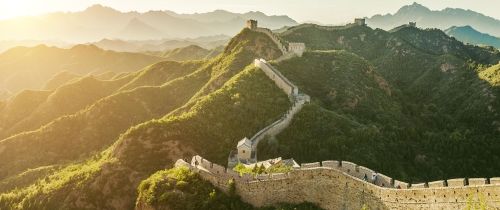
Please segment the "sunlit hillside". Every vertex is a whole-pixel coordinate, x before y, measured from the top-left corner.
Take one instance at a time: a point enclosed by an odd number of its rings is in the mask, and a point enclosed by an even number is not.
[[[187,210],[221,209],[238,210],[462,209],[499,209],[500,190],[500,50],[484,40],[495,40],[488,33],[496,32],[500,21],[475,11],[456,8],[437,10],[415,3],[411,5],[382,1],[376,3],[359,0],[331,2],[267,2],[264,8],[256,2],[230,1],[185,2],[119,1],[121,7],[95,5],[90,7],[76,0],[69,6],[59,0],[47,0],[46,5],[69,10],[0,20],[0,42],[16,46],[0,53],[0,210],[76,209]],[[72,43],[70,47],[51,47],[49,43],[28,47],[18,43],[33,43],[66,40]],[[447,26],[463,19],[468,14],[479,14],[470,22],[476,28]],[[367,18],[352,18],[338,12],[339,7],[351,11],[355,3],[358,12]],[[34,0],[25,12],[44,8]],[[378,7],[402,7],[395,14]],[[270,11],[275,9],[284,14],[268,14],[248,8]],[[327,24],[332,17],[343,19],[341,23]],[[241,12],[212,9],[219,7]],[[372,10],[388,15],[374,15]]]
[[[93,45],[78,45],[68,49],[64,49],[40,45],[35,47],[17,47],[0,54],[0,88],[8,90],[15,93],[25,89],[40,89],[53,77],[62,71],[66,71],[82,75],[93,74],[99,74],[110,71],[118,73],[134,71],[157,62],[163,60],[161,57],[136,53],[127,53],[103,50]]]

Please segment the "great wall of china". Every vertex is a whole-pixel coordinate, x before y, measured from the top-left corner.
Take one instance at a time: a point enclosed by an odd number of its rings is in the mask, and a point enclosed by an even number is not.
[[[228,192],[230,187],[229,180],[233,180],[236,194],[240,196],[242,200],[257,207],[268,206],[280,203],[288,203],[297,204],[305,202],[311,202],[322,208],[335,210],[339,209],[360,209],[365,205],[372,209],[464,209],[469,205],[484,204],[490,209],[500,209],[500,178],[451,179],[411,185],[380,174],[375,182],[364,180],[365,174],[371,174],[376,172],[346,161],[326,161],[314,163],[302,164],[300,168],[294,169],[287,173],[268,174],[255,176],[245,174],[241,176],[238,172],[213,163],[199,156],[194,156],[189,164],[181,159],[176,162],[176,167],[185,166],[199,174],[201,178],[208,181],[221,190]]]
[[[295,114],[299,112],[305,104],[310,101],[310,97],[307,94],[299,93],[299,88],[290,81],[269,63],[263,59],[255,59],[254,64],[255,66],[263,71],[267,77],[271,79],[279,88],[285,92],[293,104],[285,114],[281,118],[257,132],[254,136],[250,138],[252,150],[255,154],[249,161],[249,163],[256,162],[257,160],[257,146],[261,140],[267,137],[272,137],[279,133],[289,125]],[[247,25],[248,28],[257,32],[266,34],[282,51],[282,56],[274,61],[277,62],[291,58],[295,56],[302,56],[306,46],[302,43],[286,43],[283,41],[269,29],[257,27],[257,22],[249,21]],[[233,166],[241,160],[237,158],[237,154],[233,150],[228,157],[228,166]]]
[[[313,203],[324,209],[360,209],[366,206],[370,209],[463,209],[470,205],[486,205],[488,209],[500,209],[500,178],[465,178],[444,180],[415,184],[410,184],[400,181],[347,161],[327,161],[302,164],[300,168],[295,168],[287,173],[264,174],[255,176],[247,174],[240,175],[237,171],[215,164],[199,156],[194,156],[189,164],[182,159],[176,162],[175,167],[186,167],[199,174],[201,178],[208,181],[223,191],[228,192],[231,186],[230,179],[234,182],[235,192],[242,200],[257,207],[270,206],[280,203],[286,203],[297,204],[305,202]],[[309,96],[299,93],[297,87],[267,62],[262,59],[256,59],[254,65],[259,68],[285,92],[294,103],[288,112],[280,119],[260,131],[251,138],[252,148],[256,149],[258,144],[264,137],[276,135],[289,125],[295,113],[299,112],[303,105],[310,100]],[[279,46],[284,55],[276,61],[290,58],[297,55],[301,56],[305,47],[301,42],[293,45],[299,49],[291,50],[290,45],[286,48],[281,40],[268,29],[256,28],[256,22],[250,24],[249,28],[266,34]]]

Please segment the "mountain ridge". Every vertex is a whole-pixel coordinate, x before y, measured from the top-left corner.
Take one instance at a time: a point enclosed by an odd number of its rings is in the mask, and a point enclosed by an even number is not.
[[[444,30],[454,26],[469,25],[483,32],[496,36],[500,36],[500,20],[496,19],[474,11],[457,8],[448,8],[441,10],[431,10],[424,6],[415,2],[411,5],[406,5],[399,9],[396,13],[383,15],[378,14],[370,17],[366,21],[369,26],[376,28],[380,28],[385,30],[389,30],[409,22],[417,22],[418,27],[429,28],[437,28]]]
[[[492,46],[498,48],[496,49],[500,49],[500,38],[498,37],[492,36],[488,34],[479,32],[472,27],[468,25],[466,26],[453,26],[443,31],[450,36],[454,37],[463,42],[478,45]]]
[[[75,43],[94,42],[105,38],[116,39],[147,39],[152,37],[157,38],[190,38],[222,34],[232,36],[238,33],[246,20],[251,18],[263,21],[263,24],[271,28],[280,28],[286,25],[297,25],[296,21],[286,16],[268,16],[262,13],[236,13],[226,12],[223,17],[210,18],[220,12],[189,14],[178,14],[171,11],[150,11],[142,13],[138,12],[121,12],[112,8],[99,5],[94,5],[82,11],[76,12],[57,12],[39,16],[18,18],[0,21],[0,30],[4,32],[0,36],[0,40],[21,39],[30,40],[37,39],[57,40]],[[127,28],[127,23],[136,18],[151,27],[139,27],[149,29],[143,31],[133,30],[137,34],[130,33],[126,36],[119,33]],[[16,23],[20,21],[24,23],[21,25]],[[156,30],[158,33],[151,33]]]
[[[63,71],[67,71],[82,75],[91,74],[89,73],[98,74],[109,71],[118,72],[134,71],[154,63],[163,60],[161,57],[137,53],[122,52],[118,52],[107,50],[103,50],[94,45],[76,45],[69,49],[65,49],[43,45],[39,45],[35,47],[16,47],[0,54],[0,88],[8,90],[14,94],[24,89],[39,89],[55,75]]]

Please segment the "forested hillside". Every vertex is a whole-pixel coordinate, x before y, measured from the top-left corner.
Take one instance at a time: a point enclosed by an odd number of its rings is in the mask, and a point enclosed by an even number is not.
[[[344,50],[362,57],[342,57],[343,52],[320,52],[308,53],[302,58],[297,58],[277,64],[277,68],[314,98],[314,102],[297,116],[290,127],[278,136],[276,140],[260,145],[265,157],[280,156],[296,158],[300,163],[329,159],[348,160],[368,167],[399,179],[417,182],[462,177],[498,176],[500,165],[495,163],[500,158],[496,153],[500,148],[499,88],[494,81],[498,80],[497,68],[500,57],[498,50],[465,45],[436,29],[424,30],[412,27],[404,27],[391,33],[360,26],[332,29],[323,28],[313,25],[302,25],[284,32],[283,37],[290,41],[304,41],[311,50]],[[376,83],[365,81],[360,71],[373,72]],[[377,89],[384,90],[386,94],[376,93]]]
[[[174,160],[196,154],[203,154],[222,163],[226,160],[228,153],[241,136],[250,135],[279,117],[289,106],[288,98],[259,70],[249,66],[255,57],[270,59],[277,58],[280,52],[272,43],[267,36],[244,29],[233,41],[220,56],[209,61],[183,66],[192,68],[181,70],[185,74],[175,78],[168,76],[179,71],[177,62],[165,62],[173,66],[170,73],[160,69],[171,69],[159,63],[127,77],[134,77],[121,91],[99,100],[93,105],[74,114],[60,118],[36,131],[20,134],[0,141],[1,148],[0,155],[3,160],[0,166],[2,173],[0,179],[5,180],[4,186],[10,186],[9,182],[25,181],[24,187],[16,189],[7,188],[0,197],[0,208],[73,208],[128,209],[133,208],[136,197],[136,189],[141,180],[146,178],[156,171],[172,166]],[[184,105],[191,97],[191,103],[175,114],[167,114]],[[62,168],[55,171],[49,171],[48,165]],[[164,78],[166,83],[158,85],[158,78]],[[31,172],[28,168],[39,168],[38,172]],[[148,78],[156,78],[150,80],[154,86],[148,86]],[[68,201],[61,204],[61,198]]]

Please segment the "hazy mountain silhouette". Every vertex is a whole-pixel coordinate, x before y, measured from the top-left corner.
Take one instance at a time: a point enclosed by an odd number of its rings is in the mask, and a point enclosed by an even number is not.
[[[97,42],[91,43],[103,49],[124,52],[138,52],[153,51],[162,52],[166,50],[170,50],[178,48],[186,47],[192,45],[197,45],[203,48],[211,49],[226,45],[230,38],[229,36],[223,35],[216,35],[210,36],[199,37],[192,39],[167,39],[145,40],[132,40],[110,39],[103,39]]]
[[[115,72],[126,72],[135,71],[164,59],[155,56],[137,53],[128,53],[103,50],[93,45],[77,45],[69,49],[64,49],[53,47],[48,47],[44,45],[40,45],[35,47],[17,47],[0,54],[0,90],[3,89],[16,93],[24,89],[39,89],[55,75],[63,71],[67,71],[81,75],[105,73],[110,71]]]
[[[460,27],[454,26],[447,29],[446,28],[445,33],[465,43],[469,43],[477,45],[483,45],[492,46],[498,48],[500,48],[500,38],[484,33],[482,33],[474,29],[473,27],[469,26],[462,26]]]
[[[148,39],[160,39],[167,36],[166,34],[136,18],[131,19],[124,29],[119,32],[121,37],[127,39],[141,39],[139,40]]]
[[[431,10],[424,6],[414,2],[412,5],[402,6],[395,14],[377,15],[367,19],[367,23],[370,27],[388,30],[407,23],[411,21],[416,21],[419,27],[428,28],[438,28],[444,30],[454,26],[469,25],[478,30],[496,36],[500,36],[500,20],[493,18],[471,10],[467,10],[456,8],[448,8],[438,11]]]
[[[109,7],[94,5],[83,11],[65,13],[59,12],[30,17],[24,17],[0,21],[0,40],[24,39],[29,40],[57,40],[80,43],[97,41],[106,38],[137,40],[165,38],[189,38],[223,34],[231,36],[239,32],[246,19],[252,18],[261,21],[262,25],[273,29],[298,24],[294,20],[286,16],[268,16],[261,12],[235,13],[219,10],[213,12],[190,14],[177,14],[171,11],[151,11],[143,13],[135,12],[121,12]]]

